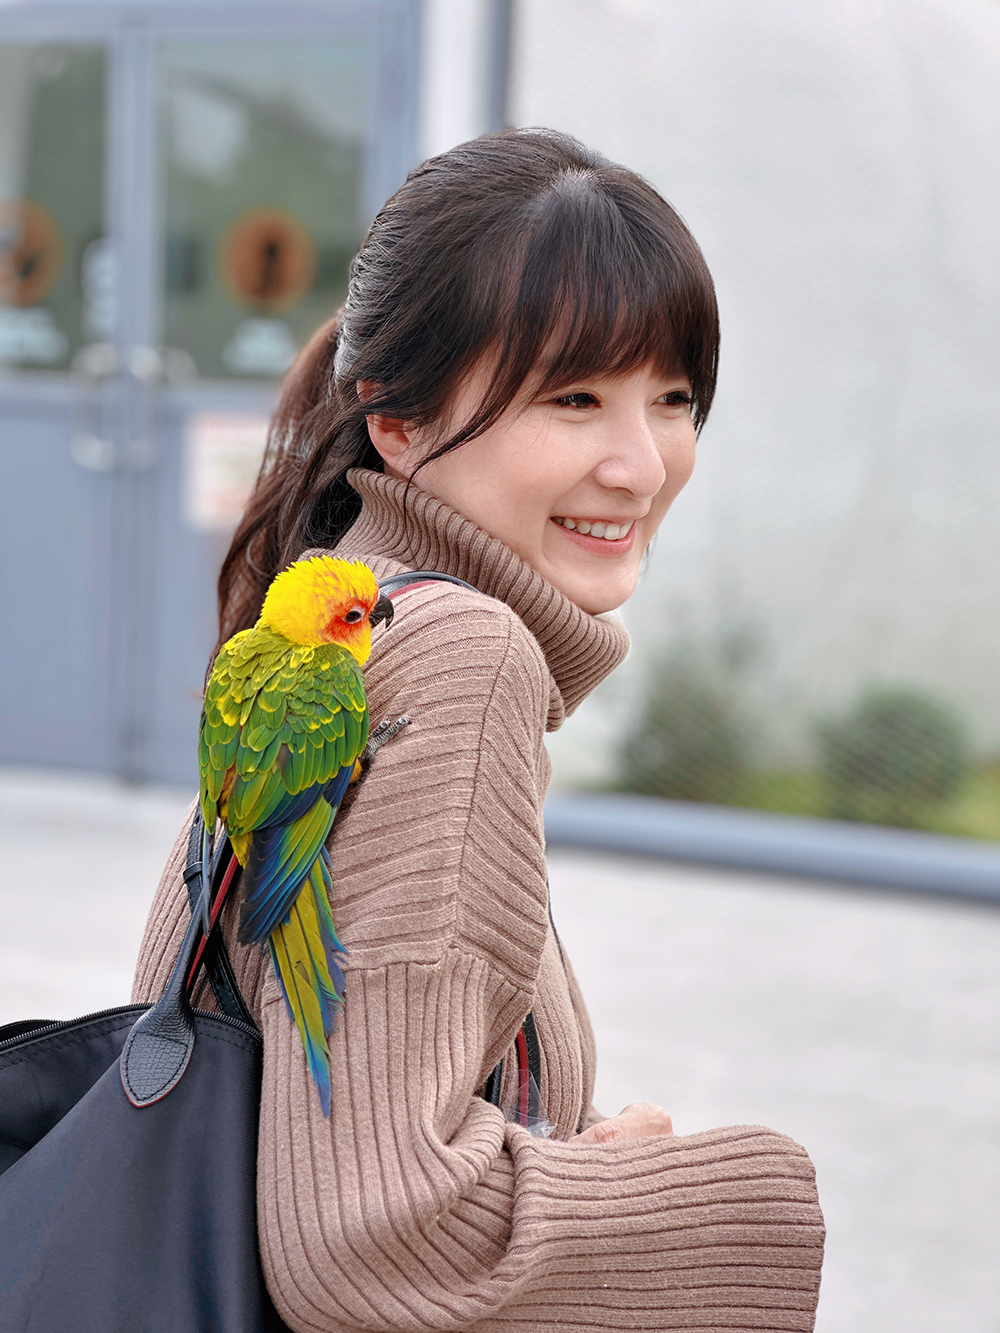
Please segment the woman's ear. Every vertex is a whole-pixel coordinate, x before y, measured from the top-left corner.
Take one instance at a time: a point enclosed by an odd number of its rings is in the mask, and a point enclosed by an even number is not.
[[[403,477],[405,464],[411,462],[414,445],[415,429],[403,420],[379,414],[369,414],[366,419],[369,436],[373,445],[385,463],[388,473]],[[358,398],[364,402],[375,396],[378,386],[368,381],[357,381]]]

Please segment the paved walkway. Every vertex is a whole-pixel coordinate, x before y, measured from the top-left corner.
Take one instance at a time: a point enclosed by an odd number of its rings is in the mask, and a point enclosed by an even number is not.
[[[765,1123],[805,1143],[815,1161],[829,1234],[818,1333],[997,1333],[1000,1328],[1000,910],[664,863],[634,862],[561,853],[550,857],[553,912],[584,988],[595,1024],[599,1055],[597,1104],[606,1114],[635,1099],[657,1101],[671,1110],[679,1134],[721,1124]]]
[[[818,1333],[1000,1333],[1000,911],[721,871],[558,851],[550,857],[554,915],[589,998],[601,1055],[596,1103],[607,1113],[637,1099],[659,1101],[671,1110],[679,1133],[724,1123],[767,1123],[805,1142],[816,1163],[830,1233]],[[159,871],[189,798],[186,792],[124,790],[102,780],[0,772],[0,1023],[19,1017],[66,1017],[127,1001],[134,954]]]

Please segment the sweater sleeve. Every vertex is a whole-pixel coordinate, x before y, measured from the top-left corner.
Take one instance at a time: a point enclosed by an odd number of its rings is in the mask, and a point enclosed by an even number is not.
[[[530,637],[508,609],[461,593],[416,592],[367,674],[374,721],[405,711],[414,721],[379,757],[342,816],[332,844],[335,919],[348,948],[347,1001],[331,1045],[332,1111],[324,1120],[298,1042],[270,972],[239,957],[241,982],[251,983],[265,1041],[257,1199],[262,1260],[281,1317],[298,1333],[575,1329],[811,1329],[823,1235],[809,1159],[797,1145],[767,1130],[752,1127],[588,1147],[533,1137],[475,1095],[529,1010],[547,923],[539,774],[549,680]],[[153,947],[143,963],[146,979],[158,973]],[[149,938],[173,939],[161,924]]]

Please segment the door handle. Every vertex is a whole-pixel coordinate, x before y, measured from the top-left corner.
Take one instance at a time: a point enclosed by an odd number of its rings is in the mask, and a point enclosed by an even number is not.
[[[97,396],[102,385],[124,373],[153,394],[165,385],[185,384],[198,376],[193,358],[185,350],[169,347],[160,349],[144,344],[133,345],[123,357],[113,343],[95,342],[82,347],[74,356],[70,372],[90,389],[90,403],[82,409],[95,428],[75,431],[70,442],[70,453],[74,462],[85,470],[97,473],[109,473],[114,471],[145,472],[155,465],[159,452],[155,429],[156,405],[148,400],[141,412],[144,427],[130,442],[121,444],[103,434],[97,426],[98,416]]]
[[[94,342],[81,347],[72,359],[71,375],[89,389],[88,402],[81,404],[81,412],[87,427],[73,432],[69,448],[72,460],[84,470],[97,473],[110,473],[119,466],[119,449],[114,440],[105,437],[99,430],[97,395],[103,383],[112,379],[119,371],[119,354],[114,344],[107,342]]]

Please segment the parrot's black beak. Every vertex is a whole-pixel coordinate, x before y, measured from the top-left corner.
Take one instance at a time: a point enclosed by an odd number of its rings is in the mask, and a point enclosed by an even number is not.
[[[370,624],[373,629],[379,623],[384,622],[387,629],[391,625],[394,614],[393,604],[387,593],[381,593],[370,615]]]

